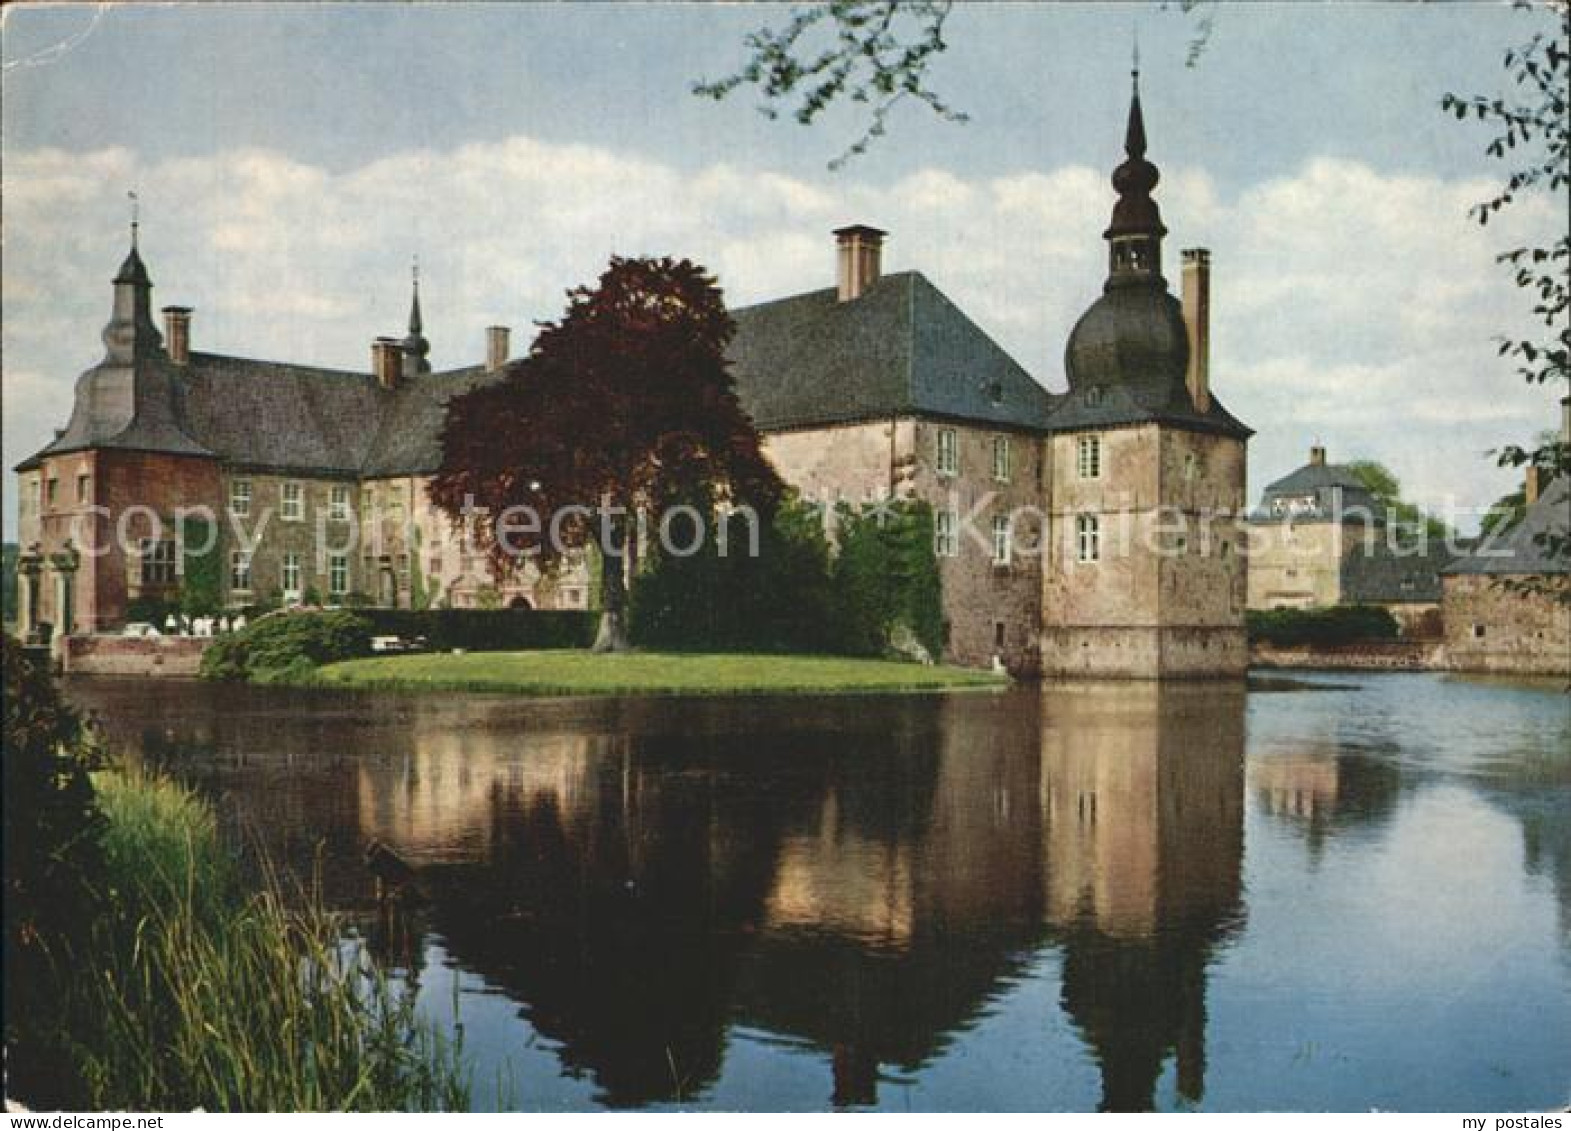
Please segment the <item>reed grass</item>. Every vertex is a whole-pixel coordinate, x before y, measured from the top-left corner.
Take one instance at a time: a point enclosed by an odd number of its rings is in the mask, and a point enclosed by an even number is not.
[[[362,948],[345,942],[340,925],[314,892],[286,893],[275,875],[257,890],[247,890],[234,856],[224,848],[212,809],[194,794],[167,780],[130,770],[97,775],[98,801],[107,820],[102,913],[74,975],[62,988],[69,1039],[87,1105],[95,1108],[319,1111],[326,1110],[465,1110],[469,1097],[461,1047],[417,1016],[411,995],[374,966]]]

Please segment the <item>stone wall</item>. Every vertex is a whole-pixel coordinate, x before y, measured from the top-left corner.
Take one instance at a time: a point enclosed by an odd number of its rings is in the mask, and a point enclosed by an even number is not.
[[[1252,665],[1268,668],[1337,670],[1440,670],[1446,667],[1446,648],[1438,639],[1408,639],[1360,641],[1343,644],[1281,648],[1258,641],[1251,645],[1249,658]]]
[[[1458,574],[1443,577],[1442,613],[1448,666],[1459,671],[1571,676],[1571,606],[1544,594],[1522,594],[1502,587],[1502,579],[1490,575]]]
[[[83,635],[66,638],[61,642],[61,660],[64,671],[71,674],[127,676],[174,676],[193,677],[198,674],[201,657],[210,640],[190,637],[168,637],[146,638],[103,635]]]
[[[1050,534],[1045,562],[1041,662],[1044,675],[1124,678],[1234,676],[1247,667],[1243,620],[1247,564],[1235,525],[1244,500],[1244,445],[1238,440],[1147,425],[1058,434],[1046,441]],[[1093,514],[1099,522],[1099,560],[1080,561],[1078,518]],[[1080,475],[1080,440],[1093,434],[1100,440],[1100,475]]]
[[[1248,607],[1254,609],[1325,607],[1337,604],[1341,598],[1341,567],[1348,540],[1343,523],[1322,521],[1305,522],[1269,521],[1249,524]]]
[[[361,588],[362,575],[357,568],[357,483],[351,478],[310,477],[230,471],[224,475],[222,502],[224,536],[220,550],[225,604],[239,606],[261,601],[275,594],[290,600],[300,600],[309,589],[326,602],[330,597],[330,558],[343,555],[349,572],[348,593]],[[249,546],[251,554],[250,587],[239,590],[232,585],[233,555]],[[249,483],[252,497],[248,516],[234,516],[229,509],[235,482]],[[300,519],[284,518],[282,502],[286,484],[298,485],[301,499]],[[284,591],[284,558],[288,553],[298,556],[299,586],[292,594]],[[333,488],[348,492],[349,519],[334,519],[331,506]]]

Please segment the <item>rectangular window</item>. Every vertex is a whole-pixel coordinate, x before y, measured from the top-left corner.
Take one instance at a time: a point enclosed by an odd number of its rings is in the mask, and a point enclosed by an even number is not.
[[[52,476],[47,479],[45,489],[44,502],[46,506],[54,506],[58,499],[58,479]]]
[[[298,600],[301,593],[301,578],[300,557],[298,553],[285,553],[282,560],[282,589],[286,599]]]
[[[176,545],[174,541],[157,541],[150,539],[142,539],[139,546],[141,584],[145,586],[157,586],[173,584],[176,579]]]
[[[937,433],[936,469],[939,475],[953,476],[958,474],[958,446],[956,430],[950,428],[939,428]]]
[[[230,586],[233,591],[248,592],[251,588],[251,554],[245,551],[232,551],[230,558]]]
[[[332,555],[329,559],[329,591],[335,597],[342,597],[349,592],[349,561],[347,555]]]
[[[77,503],[86,505],[91,499],[91,476],[86,473],[79,473],[77,477]]]
[[[1006,640],[1006,626],[1004,621],[995,621],[995,649],[1001,650],[1005,646]]]
[[[1012,547],[1012,533],[1010,519],[1006,516],[993,516],[992,523],[993,547],[993,564],[998,565],[1008,565],[1011,559]]]
[[[297,482],[286,482],[282,485],[281,506],[280,517],[286,521],[301,521],[304,517],[304,505],[302,485]]]
[[[331,487],[330,504],[330,519],[334,521],[349,521],[351,517],[348,486],[339,484]]]
[[[236,516],[241,517],[249,516],[251,511],[252,491],[252,484],[250,480],[235,480],[231,482],[229,510]]]
[[[1098,516],[1083,514],[1076,517],[1077,557],[1081,563],[1093,563],[1100,560],[1100,533]]]
[[[406,552],[397,556],[397,574],[406,584],[410,576],[410,557]]]
[[[1006,482],[1010,480],[1012,472],[1012,457],[1010,439],[1006,436],[994,436],[993,441],[993,476],[996,481]]]
[[[1096,436],[1083,436],[1078,440],[1078,473],[1080,479],[1099,479],[1101,468],[1101,451],[1100,438]]]
[[[948,510],[939,510],[935,517],[935,554],[941,557],[955,557],[958,551],[957,522],[955,512]]]

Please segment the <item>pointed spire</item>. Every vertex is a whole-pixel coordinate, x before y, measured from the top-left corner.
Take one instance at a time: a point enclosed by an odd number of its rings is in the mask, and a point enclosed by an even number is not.
[[[1135,63],[1132,73],[1132,98],[1129,111],[1125,142],[1125,152],[1129,158],[1137,160],[1144,157],[1147,144],[1139,91],[1138,42],[1135,49]]]
[[[1113,209],[1111,222],[1103,237],[1110,242],[1110,270],[1108,286],[1142,283],[1161,283],[1161,240],[1166,233],[1157,203],[1150,196],[1160,180],[1159,169],[1145,157],[1147,143],[1139,86],[1138,54],[1136,54],[1124,147],[1126,156],[1113,172],[1111,180],[1118,197]]]
[[[423,330],[419,299],[419,263],[418,254],[413,258],[412,271],[412,302],[408,328],[411,336],[418,336]]]
[[[110,320],[101,334],[107,349],[106,360],[121,364],[162,352],[162,336],[151,317],[151,298],[152,282],[138,251],[139,222],[136,193],[132,191],[127,194],[131,202],[130,249],[113,280],[114,295]]]
[[[403,361],[406,378],[431,370],[427,357],[430,349],[429,343],[423,335],[423,323],[420,306],[419,289],[419,262],[417,254],[412,262],[412,296],[408,332],[402,343]]]

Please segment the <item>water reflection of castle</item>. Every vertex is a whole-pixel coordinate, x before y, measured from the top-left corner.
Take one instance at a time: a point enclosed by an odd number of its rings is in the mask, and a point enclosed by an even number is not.
[[[806,731],[797,723],[737,750],[718,704],[708,727],[664,728],[660,708],[603,738],[532,737],[512,747],[487,740],[485,728],[423,730],[406,753],[362,767],[357,787],[361,828],[438,871],[433,923],[459,957],[518,998],[536,1029],[559,1044],[566,1069],[593,1074],[609,1104],[637,1104],[692,1094],[717,1076],[733,1021],[803,1040],[830,1053],[836,1103],[873,1103],[881,1071],[914,1071],[974,1024],[1004,984],[1049,943],[1063,949],[1063,1002],[1102,1072],[1104,1108],[1149,1108],[1166,1059],[1175,1058],[1179,1098],[1199,1100],[1204,1086],[1205,964],[1240,915],[1243,774],[1241,689],[1193,686],[1091,685],[1026,693],[1007,710],[981,700],[847,707]]]

